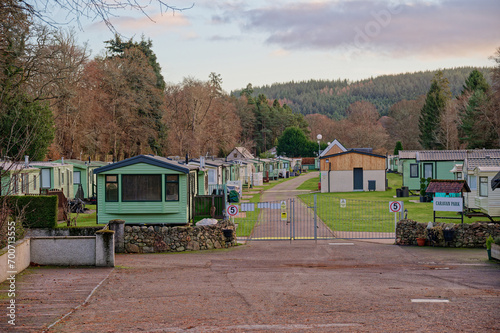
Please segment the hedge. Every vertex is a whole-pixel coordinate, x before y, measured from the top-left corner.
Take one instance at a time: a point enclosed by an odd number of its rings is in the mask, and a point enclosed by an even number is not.
[[[54,228],[57,226],[58,208],[58,196],[8,196],[8,202],[14,215],[18,214],[23,207],[25,207],[24,211],[25,215],[23,226],[31,228]],[[18,207],[15,209],[12,207]]]

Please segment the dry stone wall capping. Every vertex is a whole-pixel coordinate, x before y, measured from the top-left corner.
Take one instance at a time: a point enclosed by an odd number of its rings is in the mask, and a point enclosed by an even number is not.
[[[124,248],[126,253],[147,253],[192,251],[228,248],[236,245],[235,228],[234,224],[228,220],[224,220],[214,225],[202,226],[133,226],[125,225],[124,230]]]
[[[417,237],[428,239],[430,245],[445,247],[470,248],[485,248],[485,241],[490,235],[494,238],[500,235],[500,223],[478,222],[467,224],[443,223],[439,222],[433,223],[433,227],[428,230],[428,223],[421,223],[409,219],[397,222],[396,235],[396,245],[417,245]]]

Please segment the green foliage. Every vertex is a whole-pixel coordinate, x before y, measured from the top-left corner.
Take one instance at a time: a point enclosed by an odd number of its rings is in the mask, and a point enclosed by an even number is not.
[[[474,69],[466,80],[464,85],[463,88],[462,94],[463,94],[467,91],[476,91],[478,90],[484,92],[482,93],[486,93],[489,89],[490,88],[488,83],[481,72],[476,69]]]
[[[286,128],[294,126],[301,129],[304,133],[309,133],[308,125],[303,116],[303,115],[293,112],[291,108],[286,104],[281,105],[278,100],[274,100],[272,104],[264,94],[260,94],[256,99],[248,95],[252,89],[250,83],[246,90],[242,92],[242,95],[247,96],[247,107],[251,110],[252,116],[248,115],[248,109],[243,112],[238,112],[243,130],[242,139],[249,139],[255,142],[257,154],[264,152],[274,147],[277,140],[282,134]]]
[[[6,99],[2,112],[0,112],[0,149],[2,156],[9,156],[19,160],[24,155],[29,155],[32,160],[42,160],[44,159],[48,149],[54,138],[55,133],[53,116],[51,111],[48,106],[37,101],[33,101],[26,95],[20,94]]]
[[[128,42],[123,42],[118,35],[115,35],[115,39],[109,40],[104,42],[107,44],[106,49],[114,56],[123,57],[125,49],[137,48],[147,57],[149,65],[153,68],[157,79],[156,85],[159,89],[164,90],[166,86],[164,79],[161,73],[161,67],[157,61],[157,58],[155,54],[152,49],[153,44],[150,38],[146,40],[143,35],[140,42],[134,42],[132,37]]]
[[[282,136],[278,139],[277,154],[281,156],[292,157],[309,157],[314,156],[316,151],[317,147],[315,142],[309,140],[303,130],[297,127],[289,127],[283,132]]]
[[[459,126],[459,138],[461,143],[466,143],[468,149],[486,148],[487,149],[496,148],[498,144],[498,137],[494,127],[488,119],[484,117],[482,111],[489,102],[488,93],[490,87],[481,72],[474,70],[470,74],[465,83],[461,98],[467,102],[464,108],[460,112],[461,123]]]
[[[57,226],[58,206],[58,200],[57,196],[8,196],[8,203],[11,208],[12,216],[19,216],[20,214],[24,214],[23,226],[31,228],[54,228]]]
[[[440,123],[441,121],[441,116],[447,103],[451,98],[451,92],[449,88],[449,81],[443,76],[443,72],[439,71],[435,76],[431,84],[430,90],[428,91],[425,103],[421,111],[421,115],[419,121],[420,136],[419,139],[420,143],[424,149],[443,149],[443,145],[438,138],[438,134],[441,129]]]
[[[348,107],[353,103],[359,101],[367,101],[375,105],[380,115],[386,115],[392,105],[403,100],[415,100],[429,91],[431,81],[437,70],[420,72],[381,76],[358,81],[339,80],[311,80],[299,82],[277,83],[260,87],[249,86],[241,91],[231,92],[236,96],[242,95],[255,96],[263,94],[273,100],[276,99],[288,105],[296,112],[304,115],[313,114],[324,114],[336,120],[345,118]],[[464,82],[474,67],[463,67],[462,68],[444,69],[443,74],[449,79],[452,96],[458,96],[462,91]],[[488,78],[490,68],[476,68]]]
[[[423,198],[424,197],[427,195],[426,190],[431,180],[430,176],[428,179],[422,177],[420,180],[420,194]]]
[[[401,141],[397,141],[396,144],[393,154],[396,155],[398,155],[399,151],[404,149],[403,148]]]
[[[486,240],[485,244],[487,249],[490,250],[491,248],[491,246],[494,242],[494,240],[492,236],[490,235]]]

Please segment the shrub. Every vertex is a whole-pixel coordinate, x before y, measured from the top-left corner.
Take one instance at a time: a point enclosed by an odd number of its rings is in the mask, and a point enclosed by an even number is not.
[[[58,206],[58,196],[9,196],[8,201],[13,217],[23,214],[24,215],[23,226],[31,228],[54,228],[57,226]]]
[[[490,235],[486,240],[485,244],[487,249],[489,250],[491,249],[491,245],[494,241],[493,237]]]

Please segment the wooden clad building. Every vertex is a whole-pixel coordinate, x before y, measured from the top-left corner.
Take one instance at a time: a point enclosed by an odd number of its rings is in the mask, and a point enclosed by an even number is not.
[[[346,151],[330,155],[320,156],[321,192],[340,192],[363,191],[373,190],[374,191],[385,191],[386,187],[386,156],[351,149]]]

